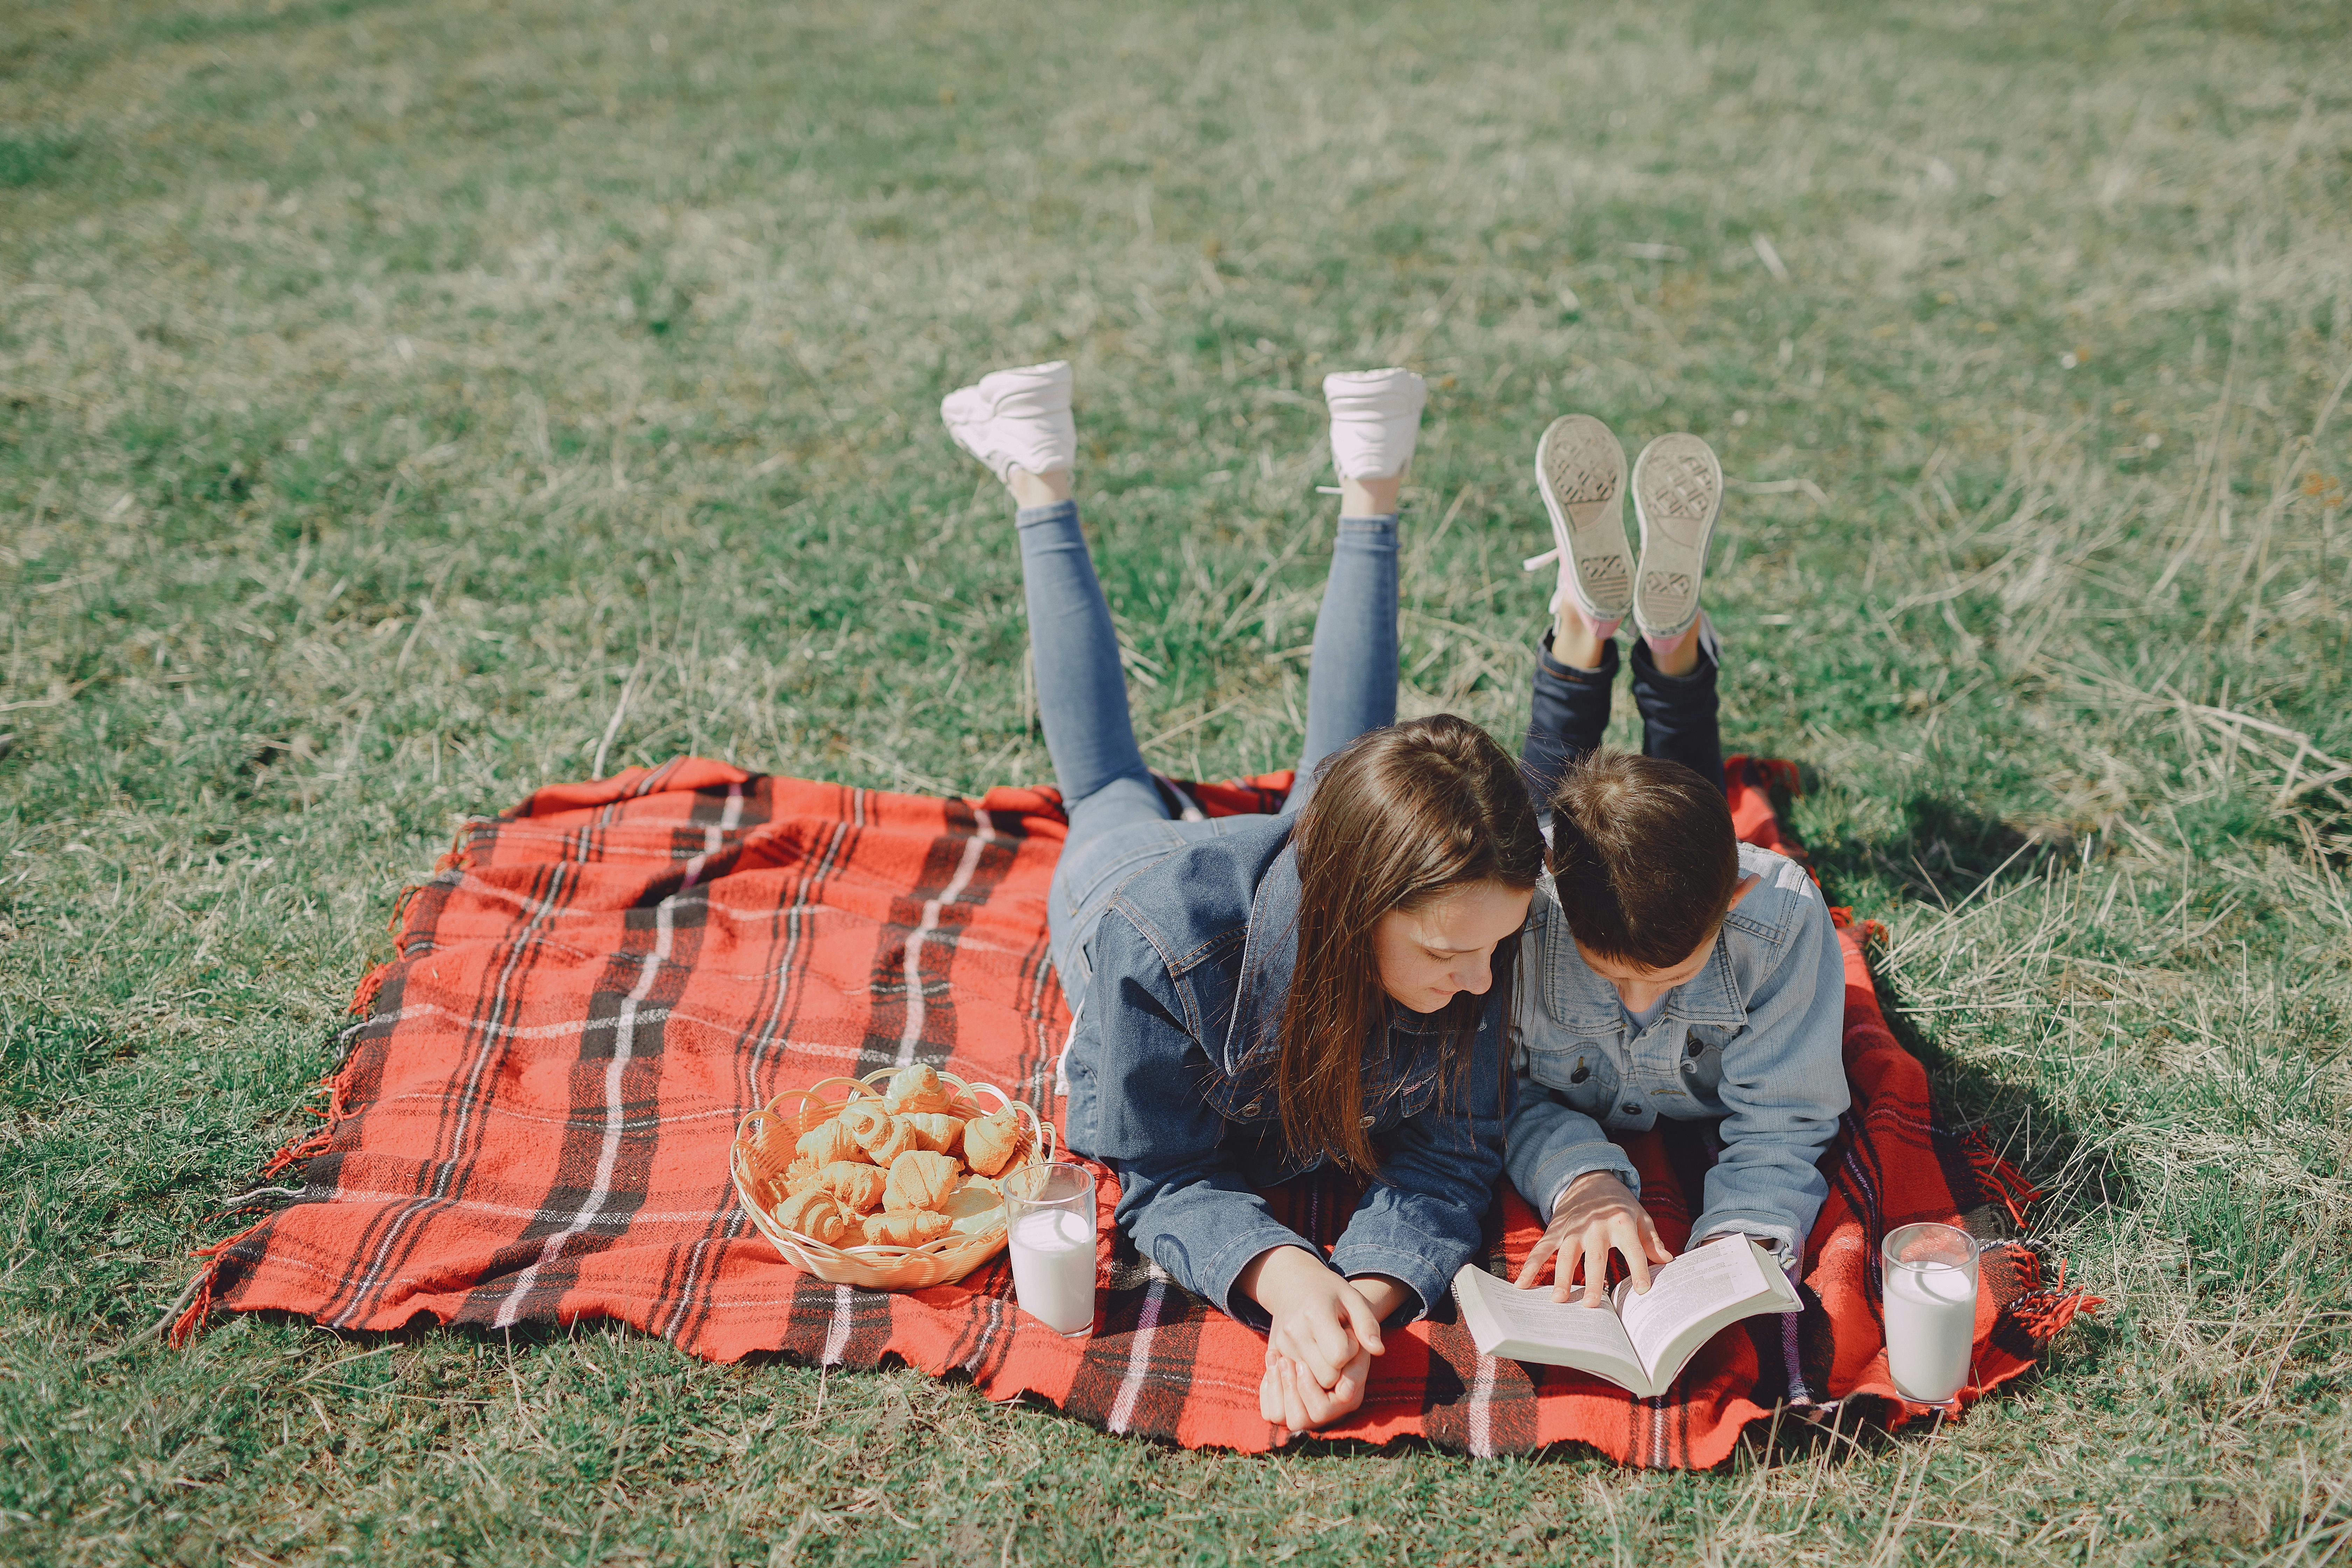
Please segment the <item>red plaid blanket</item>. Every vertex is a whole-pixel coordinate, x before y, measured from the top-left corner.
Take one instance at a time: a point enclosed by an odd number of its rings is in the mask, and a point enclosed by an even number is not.
[[[397,916],[398,956],[364,981],[321,1131],[271,1163],[301,1169],[301,1195],[209,1252],[210,1276],[178,1331],[183,1339],[215,1310],[285,1310],[343,1330],[394,1330],[420,1318],[486,1326],[614,1317],[714,1361],[773,1350],[831,1365],[867,1368],[891,1354],[937,1375],[967,1375],[992,1399],[1033,1393],[1114,1432],[1259,1451],[1276,1436],[1257,1414],[1263,1341],[1173,1283],[1105,1226],[1101,1329],[1082,1343],[1061,1340],[1014,1311],[1002,1258],[955,1286],[893,1296],[826,1284],[790,1268],[745,1221],[729,1183],[727,1152],[738,1118],[787,1086],[921,1059],[1045,1105],[1069,1016],[1046,959],[1045,894],[1066,826],[1051,791],[999,788],[979,802],[920,798],[756,774],[709,760],[685,759],[591,784],[549,787],[499,818],[478,820]],[[1642,1401],[1581,1374],[1481,1358],[1450,1311],[1391,1336],[1363,1408],[1335,1434],[1379,1442],[1412,1434],[1481,1455],[1574,1439],[1644,1466],[1713,1466],[1757,1416],[1872,1394],[1896,1423],[1911,1415],[1887,1382],[1878,1312],[1876,1244],[1887,1227],[1916,1219],[1954,1221],[1997,1239],[2032,1193],[1989,1149],[1938,1124],[1923,1071],[1887,1032],[1850,925],[1845,1051],[1855,1099],[1831,1157],[1833,1191],[1811,1238],[1803,1314],[1751,1321],[1703,1351],[1667,1397]],[[1988,1247],[1971,1398],[2017,1374],[2081,1301],[2042,1287],[2035,1253],[2008,1241]],[[1684,1243],[1711,1149],[1706,1128],[1675,1125],[1629,1141],[1648,1204],[1670,1246]],[[1353,1200],[1342,1184],[1308,1177],[1272,1195],[1299,1230],[1329,1242]],[[1745,837],[1780,847],[1762,764],[1735,759],[1732,804]],[[1531,1211],[1507,1190],[1488,1226],[1494,1259],[1514,1266],[1539,1230]],[[1288,774],[1198,791],[1211,814],[1269,810],[1281,800]]]

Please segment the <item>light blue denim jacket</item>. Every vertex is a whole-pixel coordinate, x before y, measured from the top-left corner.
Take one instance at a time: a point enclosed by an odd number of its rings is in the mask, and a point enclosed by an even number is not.
[[[1722,1154],[1706,1175],[1704,1207],[1691,1233],[1691,1246],[1730,1229],[1779,1242],[1783,1258],[1796,1260],[1827,1193],[1817,1164],[1850,1100],[1842,1054],[1844,979],[1843,957],[1824,900],[1803,868],[1783,856],[1742,844],[1739,868],[1761,882],[1727,915],[1706,966],[1667,995],[1663,1011],[1635,1037],[1612,984],[1588,967],[1576,949],[1549,878],[1542,884],[1522,941],[1520,989],[1514,1007],[1511,1050],[1519,1087],[1506,1153],[1513,1184],[1545,1215],[1572,1179],[1592,1170],[1610,1170],[1638,1194],[1638,1173],[1608,1132],[1648,1131],[1658,1120],[1721,1119]]]
[[[1218,834],[1181,845],[1129,877],[1109,899],[1086,943],[1076,1024],[1066,1057],[1067,1145],[1112,1166],[1122,1183],[1116,1215],[1139,1247],[1182,1283],[1245,1322],[1264,1327],[1267,1314],[1234,1288],[1241,1270],[1263,1251],[1287,1245],[1317,1249],[1276,1218],[1255,1191],[1321,1164],[1286,1156],[1272,1076],[1276,1052],[1272,1027],[1287,996],[1295,966],[1299,883],[1288,818],[1217,819]],[[1476,1245],[1502,1173],[1502,1132],[1511,1085],[1503,1063],[1504,1012],[1499,985],[1483,1008],[1471,1061],[1458,1073],[1446,1063],[1445,1036],[1433,1020],[1399,1009],[1365,1054],[1361,1099],[1380,1166],[1331,1252],[1329,1265],[1345,1277],[1376,1273],[1400,1279],[1420,1298],[1409,1319],[1441,1300]]]

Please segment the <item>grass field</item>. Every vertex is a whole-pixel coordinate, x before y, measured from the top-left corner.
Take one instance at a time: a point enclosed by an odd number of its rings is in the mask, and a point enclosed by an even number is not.
[[[1131,7],[911,3],[14,0],[0,10],[0,1557],[11,1562],[730,1563],[2110,1563],[2352,1561],[2352,47],[2342,6],[2201,0]],[[1726,636],[1728,741],[1806,766],[1796,817],[1836,896],[1888,923],[1880,972],[1943,1089],[2050,1190],[2042,1228],[2108,1308],[2063,1334],[2042,1373],[1937,1436],[1784,1444],[1703,1476],[1628,1473],[1580,1451],[1506,1462],[1325,1444],[1267,1460],[1162,1451],[915,1377],[708,1366],[624,1332],[339,1338],[293,1322],[225,1321],[180,1354],[141,1339],[303,1109],[401,886],[424,875],[457,822],[551,781],[689,751],[876,786],[961,790],[1049,776],[1025,704],[1019,585],[1003,501],[937,428],[937,397],[993,363],[1076,362],[1085,500],[1156,763],[1206,777],[1289,764],[1329,511],[1317,382],[1328,368],[1406,362],[1433,395],[1407,503],[1406,704],[1517,731],[1542,588],[1517,569],[1546,539],[1528,458],[1555,413],[1599,412],[1633,443],[1683,426],[1710,438],[1735,482],[1709,590]]]

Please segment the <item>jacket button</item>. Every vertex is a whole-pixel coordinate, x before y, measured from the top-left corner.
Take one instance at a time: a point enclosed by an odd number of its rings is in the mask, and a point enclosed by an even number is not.
[[[1243,1108],[1243,1114],[1246,1116],[1255,1116],[1259,1114],[1262,1109],[1262,1100],[1254,1100]]]
[[[1364,1129],[1369,1130],[1374,1127],[1378,1118],[1372,1114],[1365,1114],[1360,1121],[1360,1126]]]
[[[1698,1069],[1698,1065],[1695,1058],[1685,1058],[1682,1065],[1683,1070],[1686,1073],[1696,1073]]]
[[[1641,1113],[1641,1107],[1637,1102],[1628,1101],[1622,1105],[1622,1110],[1626,1115],[1637,1115]]]

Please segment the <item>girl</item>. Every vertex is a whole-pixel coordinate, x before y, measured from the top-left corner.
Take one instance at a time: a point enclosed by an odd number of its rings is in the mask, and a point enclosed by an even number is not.
[[[1067,1143],[1118,1173],[1118,1223],[1177,1280],[1268,1334],[1261,1410],[1290,1433],[1319,1426],[1359,1405],[1386,1324],[1417,1319],[1440,1299],[1476,1243],[1501,1171],[1508,973],[1496,973],[1497,944],[1517,940],[1544,864],[1535,819],[1514,763],[1481,729],[1447,715],[1396,725],[1397,493],[1426,395],[1420,376],[1397,369],[1333,375],[1324,383],[1343,503],[1314,639],[1304,749],[1294,790],[1280,816],[1176,821],[1133,738],[1113,627],[1070,498],[1075,440],[1068,365],[1057,363],[995,373],[946,398],[941,413],[953,437],[1000,476],[1014,499],[1042,723],[1070,824],[1048,900],[1052,953],[1077,1016],[1066,1055]],[[1330,1257],[1276,1220],[1255,1191],[1328,1163],[1366,1179],[1365,1192]]]

